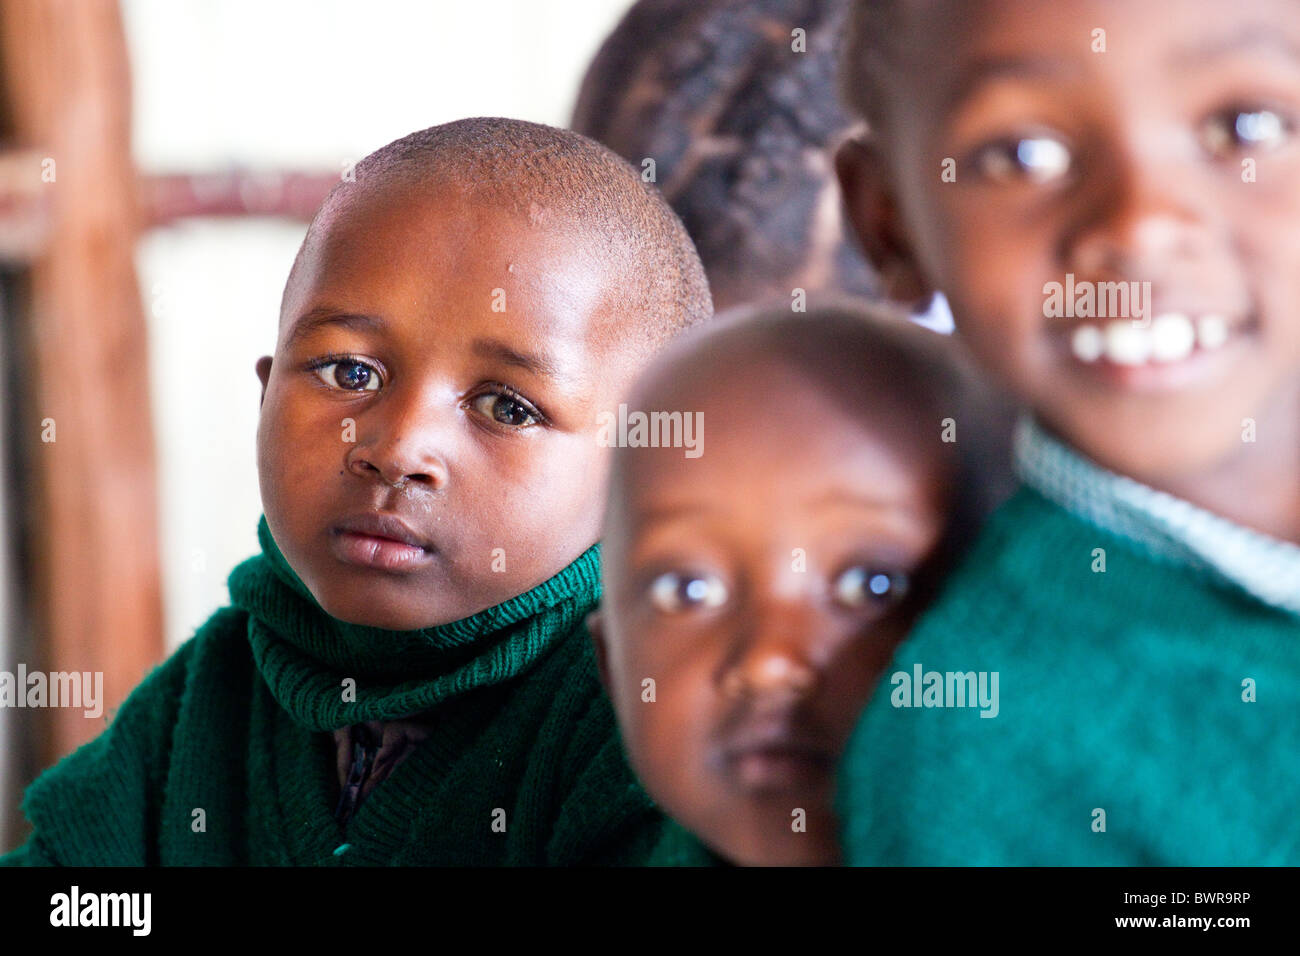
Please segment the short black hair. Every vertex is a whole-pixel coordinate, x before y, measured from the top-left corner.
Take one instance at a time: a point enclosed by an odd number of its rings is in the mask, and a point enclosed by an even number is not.
[[[659,185],[695,241],[717,295],[776,285],[796,276],[818,250],[831,265],[818,283],[826,290],[867,297],[879,294],[874,272],[841,228],[840,203],[828,147],[851,120],[836,98],[835,52],[848,0],[639,0],[606,40],[584,77],[571,126],[609,146],[635,164],[654,158]],[[803,29],[807,52],[794,52],[793,30]]]
[[[943,536],[927,569],[917,599],[923,603],[933,594],[931,590],[969,546],[984,520],[1014,489],[1011,442],[1015,411],[1009,399],[997,391],[979,371],[957,339],[923,328],[888,306],[844,298],[811,308],[806,314],[793,314],[788,308],[760,307],[741,310],[670,345],[640,377],[629,400],[641,407],[655,407],[669,398],[665,393],[681,387],[710,387],[730,374],[746,375],[755,358],[769,359],[797,373],[813,388],[833,397],[850,417],[891,426],[892,441],[912,444],[934,443],[951,468],[950,505]],[[620,449],[614,455],[610,488],[620,487],[632,456]],[[944,438],[945,419],[953,419],[953,440]]]
[[[655,348],[679,332],[712,317],[712,302],[705,272],[685,227],[661,196],[626,162],[605,147],[577,133],[536,123],[504,118],[482,117],[455,121],[411,133],[369,154],[329,193],[309,227],[289,279],[320,229],[325,228],[354,189],[454,187],[477,200],[484,199],[535,221],[574,231],[616,276],[626,293],[619,326]]]

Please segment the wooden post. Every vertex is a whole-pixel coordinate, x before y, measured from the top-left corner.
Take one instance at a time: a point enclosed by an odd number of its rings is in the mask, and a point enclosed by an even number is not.
[[[46,195],[47,230],[31,264],[17,318],[19,338],[26,351],[18,366],[23,452],[35,492],[22,502],[30,552],[33,607],[40,660],[26,662],[34,670],[103,672],[106,718],[163,653],[155,463],[148,383],[148,343],[134,263],[139,222],[136,178],[131,159],[129,67],[120,11],[115,0],[5,0],[0,7],[0,88],[14,146],[39,158],[29,171]],[[43,712],[38,757],[43,766],[102,731],[106,721],[86,719],[80,709],[62,708]]]

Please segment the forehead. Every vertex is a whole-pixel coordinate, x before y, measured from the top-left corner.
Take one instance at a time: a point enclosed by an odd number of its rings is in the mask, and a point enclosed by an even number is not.
[[[937,514],[944,492],[948,447],[939,443],[940,427],[928,428],[922,411],[902,408],[896,401],[872,410],[849,407],[830,390],[817,387],[804,375],[779,364],[735,359],[744,372],[710,379],[706,388],[688,388],[645,401],[632,399],[630,411],[676,411],[702,417],[702,455],[688,459],[681,448],[623,448],[617,489],[628,530],[634,533],[672,512],[710,514],[744,523],[797,520],[828,504],[868,500],[881,510],[896,508],[923,516]],[[916,438],[921,430],[934,435],[934,442]]]
[[[975,85],[1002,79],[1033,79],[1067,75],[1114,78],[1119,93],[1130,95],[1145,88],[1137,73],[1177,80],[1181,72],[1210,65],[1228,56],[1294,52],[1300,45],[1300,5],[1291,0],[1087,0],[959,0],[953,3],[931,0],[902,0],[902,34],[888,41],[895,67],[883,77],[887,85],[939,110],[969,94]]]
[[[591,249],[590,237],[546,204],[546,197],[515,196],[500,202],[453,184],[415,188],[395,183],[385,188],[366,188],[339,197],[314,229],[286,293],[280,333],[284,336],[297,317],[321,305],[380,315],[398,326],[411,319],[448,320],[479,314],[493,315],[499,325],[519,334],[542,334],[554,339],[589,339],[616,294],[617,276]]]

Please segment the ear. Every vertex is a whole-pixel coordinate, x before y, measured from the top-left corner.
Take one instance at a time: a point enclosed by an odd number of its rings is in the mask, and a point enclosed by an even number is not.
[[[257,375],[261,382],[262,387],[259,402],[259,409],[264,400],[269,379],[272,363],[272,357],[268,356],[263,356],[257,360],[255,368]]]
[[[845,205],[845,215],[859,239],[864,253],[879,275],[887,295],[895,301],[914,307],[929,299],[934,292],[922,273],[909,240],[904,231],[900,212],[889,181],[885,160],[864,130],[846,136],[835,151],[835,167]]]
[[[586,626],[591,636],[600,680],[607,694],[611,694],[611,683],[609,678],[606,639],[603,615],[600,610],[596,609],[589,613],[586,619]]]

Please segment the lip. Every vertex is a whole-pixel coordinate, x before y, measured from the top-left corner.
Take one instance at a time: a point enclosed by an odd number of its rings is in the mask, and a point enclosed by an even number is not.
[[[392,572],[412,571],[428,565],[434,560],[436,549],[432,542],[418,533],[399,517],[383,512],[368,512],[349,516],[335,523],[330,529],[330,543],[335,556],[346,563]]]
[[[838,756],[837,749],[828,742],[826,737],[788,720],[759,720],[744,724],[729,735],[719,752],[720,760],[728,773],[742,789],[751,792],[784,793],[794,791],[806,792],[811,788],[823,785],[835,767]]]

